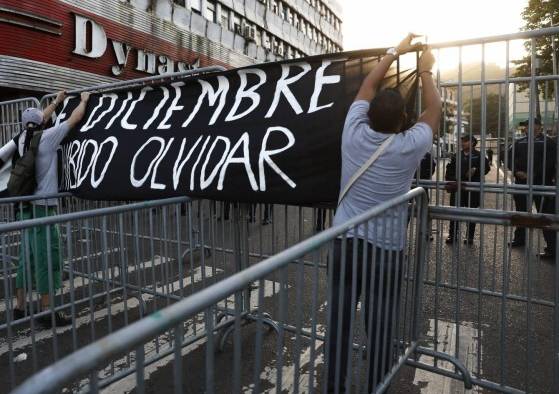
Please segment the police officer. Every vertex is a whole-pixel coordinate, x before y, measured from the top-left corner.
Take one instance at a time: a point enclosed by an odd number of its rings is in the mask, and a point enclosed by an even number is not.
[[[472,135],[468,133],[462,135],[461,139],[462,143],[462,151],[455,154],[447,165],[445,175],[445,181],[455,182],[459,179],[464,182],[480,182],[482,168],[481,153],[474,148],[477,144],[477,139]],[[480,193],[477,191],[461,191],[460,195],[460,207],[476,208],[480,206]],[[446,243],[454,243],[458,235],[456,230],[456,222],[450,221],[449,234]],[[471,245],[474,239],[476,223],[470,222],[468,226],[467,238],[464,242]],[[457,188],[451,188],[450,205],[456,206]],[[485,156],[484,170],[484,175],[490,171],[490,160]],[[458,172],[457,163],[460,159],[460,172]]]
[[[556,181],[556,170],[557,146],[555,141],[543,133],[542,125],[540,118],[534,118],[533,144],[533,160],[532,185],[542,185],[553,186]],[[508,167],[513,172],[515,184],[528,184],[529,180],[528,166],[529,150],[529,145],[528,135],[516,141],[509,149]],[[529,197],[527,194],[513,194],[516,211],[526,212],[531,211],[534,202],[539,213],[555,213],[555,197],[549,196],[533,195],[533,201],[528,201]],[[555,231],[544,230],[543,235],[547,245],[540,257],[546,259],[553,259],[556,252],[556,246]],[[511,247],[525,246],[526,232],[524,227],[516,227]],[[520,122],[520,126],[528,127],[529,121]]]

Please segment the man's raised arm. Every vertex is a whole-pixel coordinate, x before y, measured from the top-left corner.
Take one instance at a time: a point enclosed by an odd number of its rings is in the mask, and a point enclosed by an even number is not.
[[[439,92],[435,85],[432,75],[432,70],[435,60],[435,59],[429,48],[423,52],[423,53],[419,61],[418,69],[422,84],[423,101],[425,104],[425,109],[419,119],[419,122],[427,123],[432,129],[434,137],[438,135],[438,132],[442,108],[442,104]]]
[[[45,123],[46,124],[51,117],[56,108],[64,99],[66,95],[67,94],[63,91],[59,91],[55,99],[43,110],[43,123]]]
[[[90,92],[81,92],[81,100],[79,105],[75,108],[70,116],[67,121],[70,130],[79,123],[82,119],[85,114],[86,106],[90,96]]]
[[[396,48],[392,48],[371,71],[364,80],[354,101],[363,100],[370,102],[375,96],[385,76],[393,61],[400,55],[409,52],[417,46],[410,43],[417,36],[411,33],[406,36],[406,37]]]

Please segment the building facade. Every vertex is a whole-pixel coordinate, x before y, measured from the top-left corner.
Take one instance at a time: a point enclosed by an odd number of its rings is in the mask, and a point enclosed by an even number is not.
[[[259,63],[342,51],[342,6],[335,0],[43,0],[2,0],[0,10],[0,101],[27,96],[37,96],[62,89],[69,90],[122,80],[157,75],[215,65],[232,68]]]

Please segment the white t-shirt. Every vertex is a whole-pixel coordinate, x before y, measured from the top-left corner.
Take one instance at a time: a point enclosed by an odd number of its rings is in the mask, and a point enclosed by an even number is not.
[[[432,129],[427,123],[419,122],[405,132],[396,135],[388,147],[366,172],[354,183],[337,209],[333,224],[338,225],[381,203],[388,201],[409,191],[414,174],[422,158],[432,148]],[[371,129],[368,114],[370,104],[366,101],[356,101],[350,107],[345,123],[342,138],[342,153],[341,191],[349,180],[391,134],[378,132]],[[401,250],[404,246],[405,234],[407,226],[407,207],[402,206],[399,210],[384,214],[369,223],[367,235],[364,224],[358,228],[358,236],[367,239],[378,247],[393,250]],[[348,234],[349,238],[355,236],[352,230]]]
[[[68,133],[70,129],[67,122],[63,122],[58,125],[44,130],[41,137],[35,162],[37,187],[33,195],[39,195],[54,194],[58,192],[58,170],[57,149],[61,142]],[[5,162],[10,161],[17,149],[20,156],[24,154],[24,144],[27,131],[25,129],[18,137],[11,140],[0,149],[0,158]],[[57,205],[57,199],[48,199],[44,200],[39,200],[33,203],[43,205]]]

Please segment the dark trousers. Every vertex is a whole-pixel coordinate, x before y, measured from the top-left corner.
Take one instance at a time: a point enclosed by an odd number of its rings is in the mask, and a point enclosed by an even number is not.
[[[461,196],[460,207],[464,207],[475,208],[479,207],[480,203],[480,194],[476,192],[470,192],[462,191]],[[458,237],[457,226],[456,228],[457,222],[453,221],[450,221],[449,226],[449,237],[454,239]],[[474,222],[468,222],[467,236],[468,240],[473,240],[475,235],[476,223]],[[450,198],[450,206],[456,206],[457,193],[451,193]]]
[[[513,196],[515,204],[515,210],[519,212],[527,212],[531,211],[533,205],[535,202],[538,213],[555,214],[555,198],[551,196],[541,196],[535,195],[532,197],[533,201],[529,203],[529,196],[525,194],[514,194]],[[556,231],[550,230],[543,230],[543,235],[549,252],[554,254],[556,251]],[[514,234],[514,240],[523,243],[525,242],[526,232],[526,227],[516,227]]]
[[[365,286],[361,313],[364,317],[367,336],[367,361],[360,376],[368,376],[368,393],[372,390],[384,377],[391,368],[394,356],[392,344],[398,330],[397,317],[398,319],[403,261],[403,252],[383,250],[367,242],[367,262],[363,264],[364,241],[347,238],[345,263],[342,258],[342,240],[336,240],[334,246],[334,255],[330,262],[332,266],[332,304],[330,309],[328,333],[328,392],[334,393],[338,387],[340,393],[344,392],[349,359],[351,363],[351,347],[353,343],[353,331],[357,320],[351,321],[351,314],[355,309]],[[356,267],[353,266],[353,252],[354,242],[357,242],[357,252]]]
[[[316,211],[316,220],[315,231],[318,232],[324,230],[326,221],[327,211],[326,209],[318,208]]]

